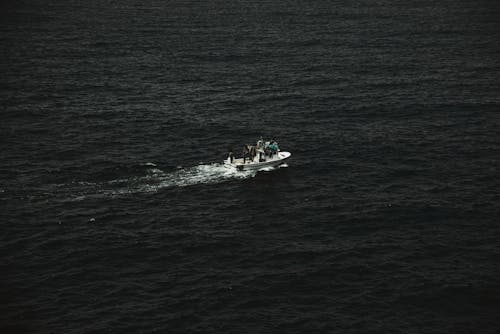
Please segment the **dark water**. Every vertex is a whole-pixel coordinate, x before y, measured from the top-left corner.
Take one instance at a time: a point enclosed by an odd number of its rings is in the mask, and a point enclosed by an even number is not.
[[[500,9],[494,1],[209,1],[57,1],[5,2],[1,8],[0,239],[1,333],[121,333],[147,332],[253,333],[310,332],[325,333],[492,333],[500,331],[500,186]],[[276,138],[293,155],[288,167],[257,173],[231,173],[220,164],[228,149],[255,140],[261,135]]]

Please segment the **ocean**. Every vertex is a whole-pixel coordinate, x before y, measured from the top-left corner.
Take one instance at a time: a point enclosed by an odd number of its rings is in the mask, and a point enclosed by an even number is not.
[[[500,329],[500,180],[500,5],[489,0],[397,1],[391,0],[323,1],[188,1],[38,0],[1,3],[0,185],[0,332],[5,333],[498,333]],[[238,155],[245,143],[253,143],[261,137],[278,140],[281,149],[293,153],[286,166],[260,172],[236,172],[222,164],[231,148]]]

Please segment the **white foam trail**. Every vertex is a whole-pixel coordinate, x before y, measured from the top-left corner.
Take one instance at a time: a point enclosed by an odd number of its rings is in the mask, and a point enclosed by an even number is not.
[[[264,167],[260,169],[259,170],[259,171],[263,171],[267,172],[272,171],[276,169],[275,167],[270,166],[268,167]]]
[[[75,201],[80,201],[87,198],[112,197],[137,193],[153,193],[165,188],[184,187],[202,184],[215,184],[232,180],[252,178],[256,175],[258,171],[239,171],[219,163],[203,164],[191,167],[178,167],[174,171],[165,172],[155,166],[146,170],[146,175],[125,179],[117,179],[101,183],[85,182],[75,182],[68,184],[56,185],[59,191],[64,190],[71,192],[73,196],[68,197],[64,200]]]
[[[190,186],[198,184],[211,184],[218,183],[234,179],[244,179],[255,176],[256,172],[254,171],[238,171],[232,168],[229,168],[222,164],[215,163],[213,164],[202,164],[197,166],[185,168],[180,168],[177,170],[169,173],[165,173],[159,169],[154,169],[150,170],[150,174],[142,179],[147,182],[140,188],[147,191],[156,191],[163,188],[174,187],[181,187]]]
[[[169,172],[164,172],[158,168],[151,168],[146,171],[146,175],[129,179],[123,179],[113,180],[105,183],[102,190],[97,193],[102,195],[115,196],[136,193],[148,193],[155,192],[165,188],[193,186],[199,184],[214,184],[236,179],[244,179],[256,176],[257,171],[238,171],[233,168],[229,168],[222,164],[216,163],[212,164],[201,164],[196,166],[183,168],[178,166],[176,170]],[[112,189],[105,189],[106,185],[114,187]]]

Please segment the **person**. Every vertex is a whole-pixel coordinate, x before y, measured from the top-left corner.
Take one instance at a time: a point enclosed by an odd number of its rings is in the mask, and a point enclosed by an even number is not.
[[[275,141],[273,141],[276,154],[279,150],[279,146],[277,142]]]
[[[255,146],[249,146],[248,150],[249,150],[250,161],[252,161],[253,162],[256,155],[256,150]]]
[[[257,149],[261,149],[264,148],[264,142],[262,136],[261,136],[259,140],[257,142]]]
[[[279,148],[277,142],[275,140],[271,140],[271,141],[269,145],[269,146],[271,153],[271,157],[279,151]]]
[[[228,156],[231,164],[232,162],[233,164],[234,156],[233,151],[231,147],[229,150],[229,154]]]
[[[249,152],[249,148],[248,150],[249,144],[246,144],[243,149],[243,164],[247,163],[246,162],[246,157]]]
[[[265,141],[263,147],[264,145],[264,150],[266,158],[268,156],[270,156],[270,152],[271,154],[269,146],[270,142],[269,141]]]

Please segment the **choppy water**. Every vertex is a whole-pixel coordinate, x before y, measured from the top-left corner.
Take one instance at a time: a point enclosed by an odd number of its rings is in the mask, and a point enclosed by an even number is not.
[[[339,333],[492,333],[500,331],[499,237],[500,83],[500,9],[494,1],[229,1],[124,1],[58,1],[10,2],[1,5],[0,227],[1,333],[187,332],[242,333],[298,332]],[[229,147],[236,148],[261,136],[275,137],[293,155],[288,167],[255,173],[234,173],[221,164]]]

